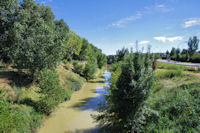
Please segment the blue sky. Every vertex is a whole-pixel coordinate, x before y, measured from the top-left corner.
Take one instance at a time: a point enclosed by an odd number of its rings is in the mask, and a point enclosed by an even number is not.
[[[167,50],[171,50],[172,47],[179,48],[187,48],[187,42],[190,36],[198,36],[200,39],[200,13],[199,8],[200,4],[200,0],[35,0],[38,2],[43,3],[51,7],[57,19],[63,18],[70,28],[76,32],[79,36],[86,38],[90,42],[102,50],[105,54],[115,54],[116,50],[120,49],[124,47],[130,48],[131,47],[135,48],[135,43],[137,39],[139,48],[145,48],[149,45],[151,45],[151,50],[154,52],[164,52]]]

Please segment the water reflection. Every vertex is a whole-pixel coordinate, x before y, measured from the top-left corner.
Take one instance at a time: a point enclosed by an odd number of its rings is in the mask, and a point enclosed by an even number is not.
[[[86,104],[81,106],[81,108],[83,111],[86,110],[91,110],[96,111],[98,107],[98,103],[103,102],[104,100],[104,95],[108,93],[107,89],[105,88],[108,88],[110,86],[110,82],[108,81],[111,77],[111,73],[107,71],[105,71],[103,75],[106,80],[105,82],[105,86],[103,87],[102,88],[99,84],[96,89],[96,93],[95,97],[89,99],[87,103]]]

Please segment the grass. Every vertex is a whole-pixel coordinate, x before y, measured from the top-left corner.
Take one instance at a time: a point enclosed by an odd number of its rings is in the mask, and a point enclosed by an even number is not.
[[[155,74],[157,79],[167,79],[171,78],[178,77],[182,76],[183,71],[181,70],[169,70],[165,71],[157,71]]]
[[[157,62],[157,68],[160,69],[176,70],[191,71],[197,71],[197,68],[193,67],[183,66],[180,65],[167,63]]]
[[[200,74],[192,70],[187,67],[184,67],[172,64],[163,63],[159,63],[158,68],[155,73],[156,81],[153,88],[152,93],[147,101],[147,103],[151,112],[148,112],[146,119],[147,120],[144,131],[153,132],[199,132],[199,107],[200,81]]]
[[[160,69],[157,69],[155,73],[156,81],[153,89],[153,93],[156,93],[160,91],[161,90],[168,90],[176,88],[182,86],[182,85],[193,84],[200,82],[200,77],[199,73],[197,73],[195,69],[191,67],[187,67],[173,64],[166,63],[162,63],[158,62],[157,67]]]

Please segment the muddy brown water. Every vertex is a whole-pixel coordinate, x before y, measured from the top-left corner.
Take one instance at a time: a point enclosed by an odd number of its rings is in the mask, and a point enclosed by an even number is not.
[[[97,133],[99,129],[98,125],[91,116],[92,115],[97,114],[98,103],[104,100],[104,96],[102,94],[108,93],[107,92],[104,86],[109,84],[109,82],[104,80],[108,79],[112,76],[109,72],[105,71],[104,75],[103,75],[106,79],[101,78],[93,80],[87,83],[86,84],[82,89],[78,91],[73,93],[71,98],[70,100],[60,104],[56,110],[45,120],[42,126],[38,131],[38,133]]]

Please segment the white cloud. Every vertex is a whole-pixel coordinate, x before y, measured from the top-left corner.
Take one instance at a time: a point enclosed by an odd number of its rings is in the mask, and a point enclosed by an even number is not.
[[[139,11],[136,15],[127,17],[125,18],[123,18],[116,22],[112,23],[112,26],[118,27],[122,27],[125,23],[129,22],[134,21],[141,18],[142,16],[142,15]]]
[[[183,39],[183,37],[179,36],[175,36],[177,37],[170,37],[166,39],[171,42],[178,41]]]
[[[159,41],[166,42],[167,41],[172,42],[176,41],[181,40],[184,38],[180,36],[171,37],[159,36],[157,37],[153,37],[154,39]]]
[[[157,11],[164,13],[169,12],[175,9],[169,7],[164,4],[156,4],[158,5],[154,5],[156,6],[154,7],[156,11]]]
[[[165,38],[167,37],[161,36],[157,37],[153,37],[154,39],[159,41],[166,42],[167,39]]]
[[[136,14],[125,18],[121,18],[121,19],[117,21],[112,23],[112,26],[115,27],[123,27],[126,23],[135,21],[136,20],[143,18],[141,17],[148,14],[157,13],[155,12],[164,13],[169,12],[173,10],[174,9],[167,6],[164,4],[155,4],[151,6],[147,6],[145,7],[141,10],[137,11],[137,13]]]
[[[188,28],[194,26],[200,25],[200,18],[191,18],[187,20],[186,20],[183,25],[184,28]]]
[[[147,44],[151,42],[149,41],[142,41],[138,42],[138,44]]]

